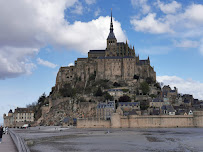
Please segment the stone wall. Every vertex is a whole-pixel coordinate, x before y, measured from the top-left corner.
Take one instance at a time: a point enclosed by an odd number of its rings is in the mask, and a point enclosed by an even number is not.
[[[111,125],[110,120],[106,120],[94,119],[77,119],[77,128],[110,128]]]
[[[197,111],[199,112],[196,111],[194,112],[193,113],[194,118],[193,121],[194,127],[203,127],[203,111]]]
[[[193,115],[186,115],[188,116],[182,115],[173,115],[175,116],[167,115],[163,115],[155,116],[157,115],[151,116],[140,116],[136,115],[128,116],[121,116],[117,113],[113,113],[111,117],[111,121],[92,120],[84,119],[79,119],[77,123],[77,127],[80,128],[93,128],[91,127],[97,128],[104,127],[109,128],[107,127],[116,128],[147,128],[145,127],[154,128],[152,127],[161,128],[167,128],[172,127],[170,128],[183,127],[203,127],[203,111],[198,111],[193,113],[195,114]]]

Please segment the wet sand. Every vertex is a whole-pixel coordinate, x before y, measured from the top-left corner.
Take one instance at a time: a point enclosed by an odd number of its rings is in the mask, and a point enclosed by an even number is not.
[[[198,152],[203,151],[203,128],[152,128],[140,129],[136,128],[116,129],[82,129],[68,128],[70,129],[51,127],[36,127],[29,130],[15,130],[28,142],[31,152],[59,152],[72,151],[87,152],[92,151],[105,152],[112,151],[119,152],[123,151],[128,152],[192,152]]]

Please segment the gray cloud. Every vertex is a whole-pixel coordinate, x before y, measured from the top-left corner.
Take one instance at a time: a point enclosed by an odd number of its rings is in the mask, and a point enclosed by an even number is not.
[[[40,48],[45,46],[49,44],[58,47],[62,47],[68,50],[74,50],[79,51],[82,53],[87,53],[89,49],[101,49],[105,48],[105,40],[109,31],[109,27],[110,17],[99,17],[98,19],[87,22],[76,21],[72,25],[64,19],[64,10],[75,5],[79,1],[75,0],[62,0],[58,1],[46,0],[36,0],[34,1],[20,0],[14,4],[13,0],[8,0],[6,1],[0,1],[0,16],[1,20],[0,27],[0,65],[1,63],[0,72],[0,79],[18,76],[24,74],[30,74],[35,66],[32,62],[31,57],[32,56],[36,55],[36,50],[40,50]],[[121,25],[118,21],[114,21],[115,33],[118,40],[123,41],[127,39],[121,27]]]

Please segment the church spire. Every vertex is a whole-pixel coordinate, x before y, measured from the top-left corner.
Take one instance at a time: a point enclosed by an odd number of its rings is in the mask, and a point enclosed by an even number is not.
[[[114,29],[113,30],[113,25],[112,12],[112,8],[111,11],[111,17],[110,28],[110,32],[107,39],[116,39],[116,38],[113,31]]]
[[[112,14],[112,7],[111,9],[111,19],[110,28],[110,32],[113,32],[113,27]]]

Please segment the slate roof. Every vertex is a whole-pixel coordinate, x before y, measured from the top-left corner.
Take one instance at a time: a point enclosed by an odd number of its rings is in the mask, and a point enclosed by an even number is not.
[[[107,39],[116,39],[116,38],[113,31],[112,30],[109,34]]]
[[[104,53],[106,51],[104,50],[91,50],[88,52],[95,53]]]
[[[183,102],[186,103],[190,103],[190,100],[185,99]]]
[[[16,110],[15,108],[15,113],[33,113],[33,110],[29,108],[17,108]]]
[[[130,58],[135,58],[132,56],[126,56],[122,57],[118,56],[109,56],[105,57],[98,57],[98,59],[117,59]]]
[[[98,109],[103,108],[114,108],[114,102],[112,101],[107,102],[109,103],[99,103],[97,106]]]
[[[175,110],[172,105],[164,105],[160,108],[163,110],[167,110],[169,112],[175,112]]]
[[[156,98],[151,101],[153,102],[163,102],[163,100],[158,98]]]
[[[121,106],[138,106],[139,104],[139,102],[119,102],[118,104]]]
[[[125,43],[123,42],[117,42],[117,45],[125,45]]]
[[[142,65],[147,65],[148,64],[148,60],[139,60],[139,64]]]
[[[123,91],[120,89],[110,89],[107,91],[112,91],[116,92],[119,91]]]

